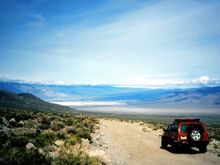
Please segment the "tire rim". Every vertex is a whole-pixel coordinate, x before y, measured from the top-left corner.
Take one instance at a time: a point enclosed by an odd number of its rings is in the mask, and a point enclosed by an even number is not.
[[[199,141],[201,138],[201,133],[199,131],[195,130],[193,132],[192,130],[191,136],[192,140],[197,141]]]

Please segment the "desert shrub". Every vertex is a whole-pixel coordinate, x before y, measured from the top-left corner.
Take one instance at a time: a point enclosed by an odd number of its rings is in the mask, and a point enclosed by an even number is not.
[[[56,135],[56,133],[52,130],[46,130],[42,132],[42,135],[46,137],[47,138],[55,139]]]
[[[16,127],[17,126],[17,122],[16,122],[15,118],[13,118],[9,120],[10,127]]]
[[[34,137],[38,134],[37,133],[36,129],[29,128],[25,128],[21,127],[22,128],[15,128],[11,129],[12,134],[15,136],[21,136]]]
[[[45,130],[50,128],[50,125],[46,124],[41,124],[39,127],[40,129]]]
[[[95,124],[99,124],[99,120],[95,117],[91,117],[90,119],[91,123]]]
[[[63,131],[59,131],[56,133],[56,137],[59,139],[66,139],[66,133]]]
[[[220,140],[220,128],[210,128],[209,126],[208,130],[209,138],[213,138],[217,140]]]
[[[68,127],[70,128],[67,128],[67,132],[70,134],[76,134],[77,130],[76,132],[76,128],[72,127]]]
[[[25,111],[20,111],[16,113],[15,117],[16,121],[24,120],[33,119],[34,118],[33,113]]]
[[[0,164],[3,165],[8,165],[8,164],[4,159],[0,157]]]
[[[3,119],[4,118],[0,117],[0,125],[3,125],[4,124]]]
[[[57,122],[62,120],[62,117],[58,114],[48,114],[48,116],[47,117],[50,122],[55,122],[53,121]]]
[[[34,165],[39,165],[39,164],[43,165],[47,165],[51,164],[51,159],[50,159],[43,155],[39,153],[37,149],[32,149],[29,151],[28,151],[25,149],[20,149],[20,150],[14,153],[11,153],[10,160],[9,159],[10,164],[14,164],[27,165],[29,164]]]
[[[20,120],[22,121],[20,121],[17,123],[17,127],[23,127],[24,125],[24,121]]]
[[[78,128],[76,134],[78,136],[82,138],[87,139],[91,141],[92,139],[91,135],[89,134],[92,132],[88,131],[90,130],[84,127],[80,127],[82,128]]]
[[[49,119],[47,117],[43,116],[41,118],[41,123],[43,124],[50,125],[51,123]]]
[[[34,144],[37,146],[44,147],[44,146],[52,144],[53,142],[56,138],[56,133],[54,131],[50,130],[46,130],[42,132],[35,138],[35,140]]]
[[[57,122],[53,121],[55,122],[51,122],[51,129],[55,131],[57,131],[65,127],[65,123],[61,122],[62,121]]]
[[[88,128],[90,132],[92,132],[94,128],[94,123],[92,123],[92,121],[88,119],[87,119],[83,121],[83,126],[87,128],[87,130]]]
[[[78,143],[81,143],[81,139],[78,137],[74,135],[69,135],[65,142],[65,145],[68,146],[74,145]]]
[[[53,144],[52,143],[51,139],[48,139],[41,135],[40,135],[36,137],[34,142],[33,142],[35,146],[39,147],[43,147],[49,144]]]
[[[94,118],[90,118],[82,116],[76,116],[78,117],[74,117],[72,121],[74,126],[67,128],[68,135],[69,134],[74,134],[79,137],[82,138],[83,138],[87,139],[91,141],[91,135],[90,135],[94,130],[95,125],[97,122],[98,121]]]
[[[69,118],[65,120],[65,124],[68,126],[72,126],[74,123],[73,119],[71,118]]]
[[[29,128],[38,128],[39,126],[39,124],[37,120],[31,119],[27,119],[29,120],[24,121],[24,127]]]
[[[69,148],[73,148],[81,143],[83,138],[91,140],[91,134],[97,121],[96,119],[88,117],[83,116],[64,115],[41,112],[36,112],[22,111],[14,109],[8,109],[0,108],[0,124],[1,128],[0,137],[0,157],[4,160],[9,164],[51,164],[52,161],[54,165],[55,164],[99,164],[99,161],[95,158],[91,158],[87,155],[79,150],[76,150],[72,152],[68,152]],[[62,147],[55,147],[54,142],[59,139],[62,139],[64,146],[67,150],[58,153]],[[10,124],[4,124],[4,122],[9,122],[9,120],[14,118],[17,121],[15,127],[11,126],[9,129]],[[34,144],[36,148],[32,150],[26,150],[26,146],[29,142]],[[58,158],[51,157],[49,153],[57,151]],[[9,125],[8,127],[9,132],[4,125]],[[69,126],[64,129],[66,125]],[[38,152],[38,148],[41,148]]]
[[[79,150],[70,150],[62,149],[60,152],[59,156],[56,159],[55,157],[54,164],[57,165],[99,165],[100,163],[100,161],[96,158],[90,157],[86,154]]]
[[[9,136],[5,133],[2,131],[0,131],[0,145],[3,144],[8,140]]]
[[[154,130],[162,129],[166,128],[169,123],[165,122],[157,121],[143,121],[143,123],[141,123],[141,125],[146,124],[151,128]]]
[[[26,136],[14,136],[12,137],[11,137],[10,141],[10,145],[13,147],[23,147],[28,143],[30,139]]]

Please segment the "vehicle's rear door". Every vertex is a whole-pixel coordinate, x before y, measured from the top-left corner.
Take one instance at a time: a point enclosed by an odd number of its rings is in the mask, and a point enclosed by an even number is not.
[[[170,132],[170,136],[173,142],[176,141],[177,141],[178,133],[178,125],[176,124],[172,124],[171,127]]]

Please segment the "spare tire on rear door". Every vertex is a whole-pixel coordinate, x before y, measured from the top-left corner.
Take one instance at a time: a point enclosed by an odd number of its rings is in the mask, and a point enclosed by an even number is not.
[[[189,139],[194,142],[198,142],[202,140],[202,131],[198,129],[192,129],[189,134]]]

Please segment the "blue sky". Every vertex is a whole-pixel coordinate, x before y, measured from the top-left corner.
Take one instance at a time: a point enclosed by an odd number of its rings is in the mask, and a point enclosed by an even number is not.
[[[0,29],[0,79],[16,79],[28,81],[47,82],[99,84],[114,84],[156,86],[178,85],[181,86],[193,84],[214,84],[219,83],[220,75],[220,1],[192,0],[177,1],[171,0],[156,1],[154,0],[121,0],[119,1],[113,0],[30,0],[1,0],[0,5],[0,20],[1,24]]]

